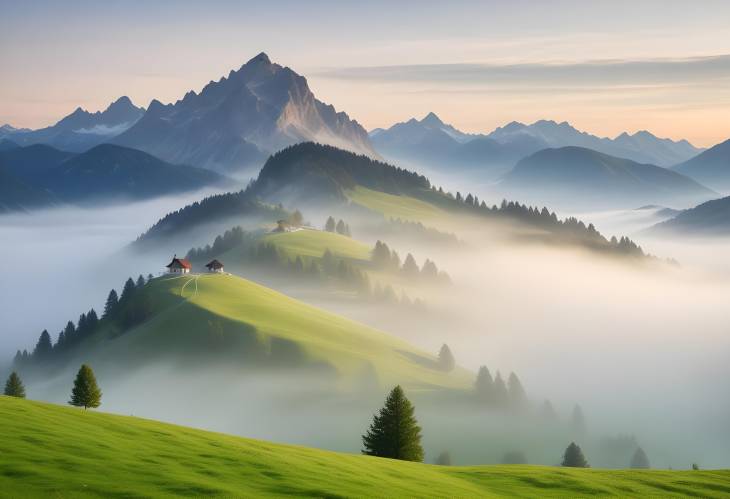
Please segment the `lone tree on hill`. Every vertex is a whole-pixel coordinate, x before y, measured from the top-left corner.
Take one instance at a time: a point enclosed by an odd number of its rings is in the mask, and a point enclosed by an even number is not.
[[[78,372],[74,382],[71,399],[68,404],[85,408],[83,409],[100,407],[102,393],[98,386],[92,369],[87,364],[83,364]]]
[[[20,398],[26,398],[25,390],[24,386],[20,378],[16,372],[12,372],[8,378],[5,387],[4,391],[4,395],[9,396]]]
[[[438,360],[440,368],[445,371],[449,372],[453,370],[455,366],[455,359],[448,345],[443,344],[439,352],[438,356]]]
[[[406,397],[401,387],[397,385],[387,397],[384,407],[374,416],[373,421],[363,439],[363,454],[394,459],[423,462],[424,454],[421,444],[421,430],[414,415],[414,407]]]
[[[561,464],[564,467],[574,467],[585,468],[590,467],[581,450],[579,446],[572,441],[565,451],[563,460]]]
[[[646,454],[641,447],[637,447],[637,448],[630,462],[630,468],[635,469],[651,469],[650,463]]]

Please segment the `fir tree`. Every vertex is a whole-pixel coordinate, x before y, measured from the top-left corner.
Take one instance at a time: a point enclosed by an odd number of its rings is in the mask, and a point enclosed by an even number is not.
[[[62,350],[72,344],[76,341],[77,331],[76,327],[72,321],[68,321],[66,326],[63,332],[63,341],[61,341],[61,337],[59,334],[59,340],[57,343],[57,347]]]
[[[405,276],[410,279],[416,279],[419,277],[420,273],[419,267],[418,267],[412,254],[408,253],[403,265],[402,271]]]
[[[144,276],[140,274],[136,282],[136,286],[138,289],[144,287],[146,283]]]
[[[36,359],[44,359],[48,357],[51,353],[53,348],[50,335],[47,330],[43,330],[33,352],[33,357]]]
[[[452,461],[450,453],[448,451],[444,451],[439,454],[434,463],[434,464],[444,466],[450,466],[452,465]]]
[[[438,362],[441,369],[447,372],[449,372],[453,370],[455,366],[455,359],[448,345],[443,344],[439,352],[438,357]]]
[[[345,226],[344,221],[340,219],[337,223],[336,226],[336,232],[339,234],[344,235],[345,233]]]
[[[333,217],[329,216],[326,222],[325,227],[325,231],[330,232],[335,232],[336,227],[336,223]]]
[[[78,372],[74,382],[71,398],[69,404],[79,407],[90,408],[95,408],[100,406],[102,393],[97,384],[93,371],[90,366],[83,364]]]
[[[525,391],[519,379],[516,374],[511,372],[507,382],[510,404],[514,409],[519,410],[525,409],[528,403]]]
[[[504,408],[508,405],[509,399],[509,395],[505,384],[503,380],[499,371],[497,371],[494,381],[494,402],[495,406],[500,408]]]
[[[384,407],[374,417],[373,421],[363,439],[363,454],[402,460],[423,462],[424,453],[421,444],[421,429],[418,425],[414,413],[414,408],[400,386],[396,386],[387,397]]]
[[[127,303],[130,299],[136,289],[135,281],[130,277],[125,283],[122,292],[121,296],[119,300],[120,303]]]
[[[104,310],[103,317],[106,318],[110,317],[115,311],[119,301],[117,293],[113,288],[109,293],[105,305]]]
[[[629,467],[633,469],[649,469],[651,466],[648,458],[645,452],[641,447],[637,447],[637,448],[631,459]]]
[[[492,405],[494,401],[494,383],[491,374],[486,366],[480,366],[475,383],[475,389],[477,400],[482,403],[488,405]]]
[[[4,392],[4,396],[10,396],[20,398],[26,398],[25,390],[24,386],[20,378],[16,372],[12,372],[8,378],[5,385]]]
[[[561,464],[564,467],[574,467],[585,468],[589,467],[588,463],[585,458],[580,447],[573,442],[572,441],[565,451],[563,460]]]

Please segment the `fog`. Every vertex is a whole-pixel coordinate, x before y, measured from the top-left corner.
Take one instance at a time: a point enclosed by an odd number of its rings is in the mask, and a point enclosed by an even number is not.
[[[705,467],[730,466],[730,404],[726,396],[729,376],[730,272],[726,260],[728,241],[647,239],[640,232],[661,217],[654,212],[621,211],[578,213],[608,235],[630,234],[652,254],[679,259],[679,267],[658,261],[642,263],[604,256],[574,248],[515,243],[502,228],[482,224],[444,225],[440,229],[456,234],[461,242],[455,247],[412,241],[407,236],[384,239],[403,256],[411,251],[420,265],[427,257],[450,274],[453,284],[445,288],[404,285],[399,289],[426,302],[426,312],[361,303],[325,292],[315,292],[285,277],[265,282],[293,296],[389,332],[433,354],[447,342],[460,365],[475,372],[481,364],[505,376],[517,372],[536,411],[544,399],[551,399],[564,426],[552,427],[529,417],[510,414],[484,414],[469,406],[443,407],[419,393],[413,394],[429,460],[444,449],[460,464],[498,462],[503,451],[524,450],[532,463],[555,464],[574,435],[567,426],[573,406],[578,402],[586,415],[588,432],[580,441],[595,465],[609,465],[599,443],[606,437],[633,434],[656,467],[687,468],[694,461]],[[343,391],[331,381],[295,371],[259,372],[221,365],[194,368],[162,362],[126,371],[98,365],[98,377],[105,394],[103,409],[264,439],[358,452],[361,436],[389,386],[365,393]],[[94,210],[68,209],[0,217],[4,285],[0,294],[0,312],[4,319],[0,351],[5,361],[19,348],[31,349],[44,327],[55,337],[66,321],[93,307],[100,311],[109,288],[119,288],[128,276],[160,272],[166,262],[157,255],[124,252],[124,247],[164,214],[204,195],[199,194]],[[47,379],[29,379],[34,398],[65,403],[75,365]],[[354,237],[370,245],[382,237],[376,225],[350,219]],[[303,209],[306,219],[319,226],[327,213]],[[195,236],[212,242],[210,229]],[[183,255],[189,247],[169,248]]]

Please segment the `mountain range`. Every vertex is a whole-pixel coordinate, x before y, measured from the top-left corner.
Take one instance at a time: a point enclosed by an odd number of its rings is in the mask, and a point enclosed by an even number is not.
[[[84,153],[77,154],[59,150],[47,145],[38,144],[30,146],[14,148],[0,152],[0,177],[3,181],[0,190],[0,211],[23,211],[55,204],[95,201],[109,202],[117,198],[142,199],[199,189],[205,186],[222,184],[228,180],[215,172],[183,165],[172,165],[141,151],[109,144],[99,145]]]
[[[533,202],[547,203],[551,206],[586,206],[592,208],[630,207],[645,203],[677,205],[691,205],[716,197],[716,193],[690,178],[666,168],[608,155],[588,148],[570,146],[553,149],[544,149],[520,160],[498,185],[500,190]]]
[[[316,141],[376,157],[365,129],[345,114],[315,98],[308,86],[306,79],[287,67],[272,63],[266,54],[262,53],[247,62],[241,68],[216,82],[210,82],[199,94],[191,91],[174,104],[163,105],[158,101],[152,101],[145,115],[132,127],[114,139],[114,143],[143,150],[170,162],[189,164],[219,171],[239,171],[248,167],[260,166],[270,154],[284,147],[303,141]]]
[[[636,162],[668,166],[685,161],[702,151],[685,140],[677,141],[658,138],[644,130],[631,135],[624,133],[613,139],[598,137],[578,130],[566,122],[560,123],[544,120],[528,125],[512,122],[487,134],[468,134],[446,124],[432,112],[421,120],[412,119],[406,122],[396,124],[387,129],[375,129],[369,134],[376,149],[387,158],[450,171],[455,167],[468,169],[472,173],[478,173],[484,178],[493,179],[506,172],[519,160],[542,149],[575,146],[589,148],[607,154],[632,160]]]
[[[656,235],[710,236],[730,236],[730,196],[705,202],[693,208],[684,210],[672,218],[657,224],[647,229],[646,233]]]
[[[51,126],[37,130],[19,129],[6,125],[0,128],[0,139],[8,139],[22,146],[37,144],[45,144],[61,150],[73,152],[83,152],[112,138],[135,124],[145,112],[143,108],[135,106],[128,97],[124,96],[111,103],[105,110],[92,113],[79,107],[72,113]]]

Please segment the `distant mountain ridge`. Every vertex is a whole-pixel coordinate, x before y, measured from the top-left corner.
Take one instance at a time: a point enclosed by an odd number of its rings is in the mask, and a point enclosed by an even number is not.
[[[104,111],[99,111],[92,113],[79,107],[72,113],[51,126],[37,130],[19,129],[6,125],[0,128],[0,139],[6,138],[22,146],[37,144],[49,145],[61,150],[73,152],[83,152],[95,146],[107,141],[135,124],[145,112],[143,108],[135,106],[128,97],[124,96],[111,103]]]
[[[637,162],[669,166],[687,160],[702,151],[685,140],[676,141],[658,138],[645,130],[631,135],[624,133],[613,139],[598,137],[576,129],[568,123],[543,120],[527,125],[517,122],[512,122],[487,134],[468,134],[446,124],[432,112],[420,121],[415,119],[396,124],[387,129],[377,129],[370,132],[371,139],[377,150],[389,159],[424,165],[451,172],[456,167],[468,169],[468,173],[479,173],[487,179],[493,179],[506,172],[519,160],[543,149],[571,146],[585,147],[614,156],[630,159]]]
[[[690,177],[715,189],[726,192],[730,192],[730,138],[722,143],[718,144],[687,161],[673,167],[673,170]]]
[[[650,234],[666,234],[696,236],[710,236],[727,237],[730,233],[730,196],[709,201],[690,209],[682,211],[673,218],[650,227],[646,232]]]
[[[3,187],[0,191],[0,206],[6,211],[26,210],[64,203],[74,204],[92,201],[110,202],[116,198],[145,199],[162,195],[195,190],[206,186],[224,183],[225,178],[214,172],[183,165],[172,165],[141,151],[109,144],[99,145],[84,153],[76,154],[59,150],[47,145],[38,144],[0,151],[0,175],[3,181]]]
[[[649,164],[642,164],[627,159],[615,157],[586,148],[570,146],[559,148],[542,150],[521,160],[504,178],[499,187],[502,191],[538,202],[564,206],[628,207],[643,203],[682,205],[695,203],[712,198],[717,194],[689,178],[665,168]]]
[[[140,149],[171,162],[188,164],[220,171],[234,171],[260,165],[273,152],[298,142],[315,141],[376,157],[365,129],[346,114],[316,99],[308,86],[306,79],[287,67],[272,63],[264,52],[246,62],[241,68],[216,82],[211,81],[199,94],[191,91],[174,104],[164,105],[157,101],[152,102],[144,116],[132,127],[114,139],[114,143]]]

